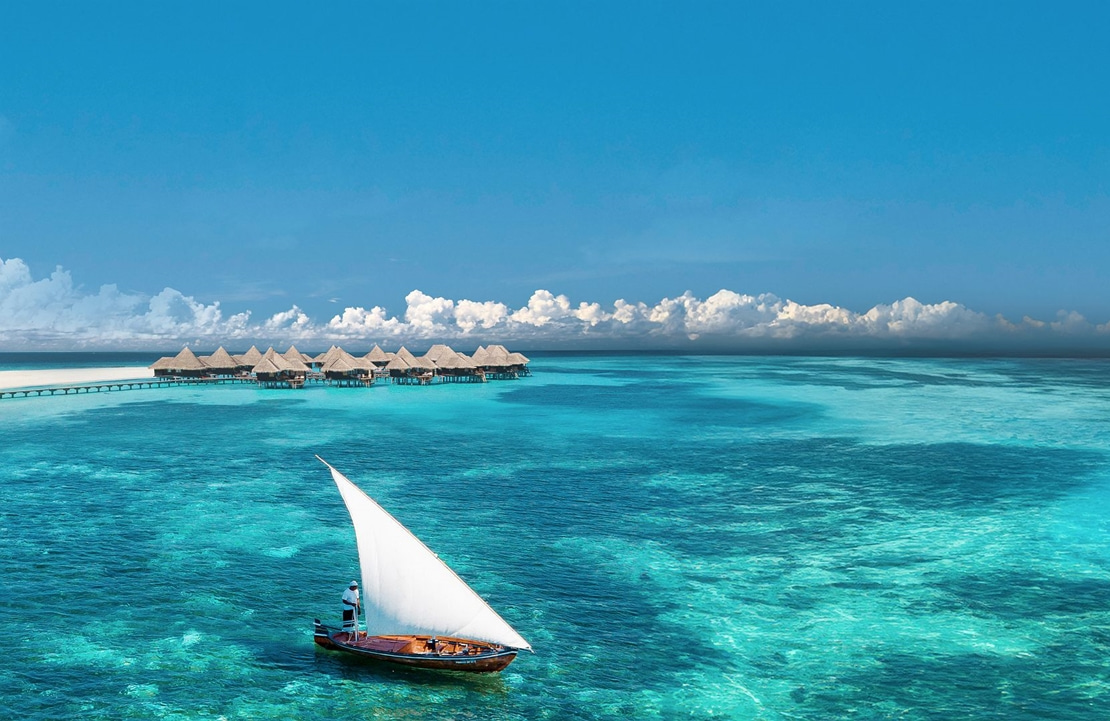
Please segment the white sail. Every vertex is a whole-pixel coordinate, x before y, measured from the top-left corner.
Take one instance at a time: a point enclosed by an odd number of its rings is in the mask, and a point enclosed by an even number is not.
[[[531,650],[530,645],[459,577],[414,535],[341,473],[321,459],[329,468],[350,514],[355,530],[362,577],[362,596],[368,635],[394,635],[415,634],[459,637],[498,644],[514,648]]]

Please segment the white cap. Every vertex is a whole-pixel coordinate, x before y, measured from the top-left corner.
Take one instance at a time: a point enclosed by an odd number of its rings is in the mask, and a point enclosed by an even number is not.
[[[352,580],[348,586],[357,587],[358,585],[357,581],[353,580]]]

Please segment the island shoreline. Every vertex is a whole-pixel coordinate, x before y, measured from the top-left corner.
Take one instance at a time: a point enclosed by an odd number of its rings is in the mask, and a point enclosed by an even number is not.
[[[154,372],[150,368],[141,366],[122,366],[120,367],[97,367],[20,370],[0,370],[0,390],[9,390],[29,388],[52,387],[120,381],[137,380],[145,380],[154,378]]]

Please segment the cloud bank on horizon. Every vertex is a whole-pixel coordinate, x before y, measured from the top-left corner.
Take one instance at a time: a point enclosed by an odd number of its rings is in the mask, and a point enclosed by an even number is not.
[[[59,266],[49,277],[35,279],[21,258],[0,259],[0,350],[137,350],[166,349],[188,344],[198,348],[292,343],[325,345],[332,343],[396,345],[439,342],[510,343],[521,349],[618,349],[789,352],[820,350],[915,350],[1035,351],[1056,349],[1110,351],[1110,322],[1096,325],[1075,312],[1060,311],[1051,322],[1025,317],[1015,323],[999,315],[989,316],[952,301],[927,305],[909,297],[859,313],[829,304],[804,305],[766,293],[750,295],[723,289],[703,300],[687,292],[652,304],[618,300],[610,306],[595,302],[577,302],[543,289],[534,291],[526,306],[514,309],[501,302],[432,297],[417,289],[407,294],[404,314],[392,316],[383,306],[349,307],[326,321],[311,318],[296,306],[262,319],[254,319],[249,309],[226,316],[218,301],[207,305],[171,287],[151,296],[120,291],[115,285],[104,285],[94,294],[74,285],[71,274]]]

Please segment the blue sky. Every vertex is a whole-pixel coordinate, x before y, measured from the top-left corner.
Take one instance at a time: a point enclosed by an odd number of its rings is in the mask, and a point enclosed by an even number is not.
[[[150,302],[168,289],[180,294],[195,317],[218,304],[222,320],[249,311],[252,324],[296,307],[318,328],[348,308],[380,308],[410,325],[411,293],[525,309],[541,290],[617,314],[616,300],[655,306],[686,292],[703,302],[722,290],[862,314],[912,297],[929,308],[948,302],[1020,325],[1025,316],[1049,323],[1077,313],[1093,327],[1110,321],[1104,270],[1110,266],[1110,42],[1110,7],[1104,3],[504,3],[333,3],[321,9],[283,3],[6,3],[0,11],[0,259],[8,263],[8,315],[49,294],[63,315],[111,301],[119,314],[152,313]],[[80,318],[10,320],[0,344],[14,347],[38,334],[60,344]],[[61,265],[66,299],[49,279]],[[194,322],[178,335],[207,334]],[[16,300],[12,289],[38,284]],[[105,284],[120,297],[105,301]]]

